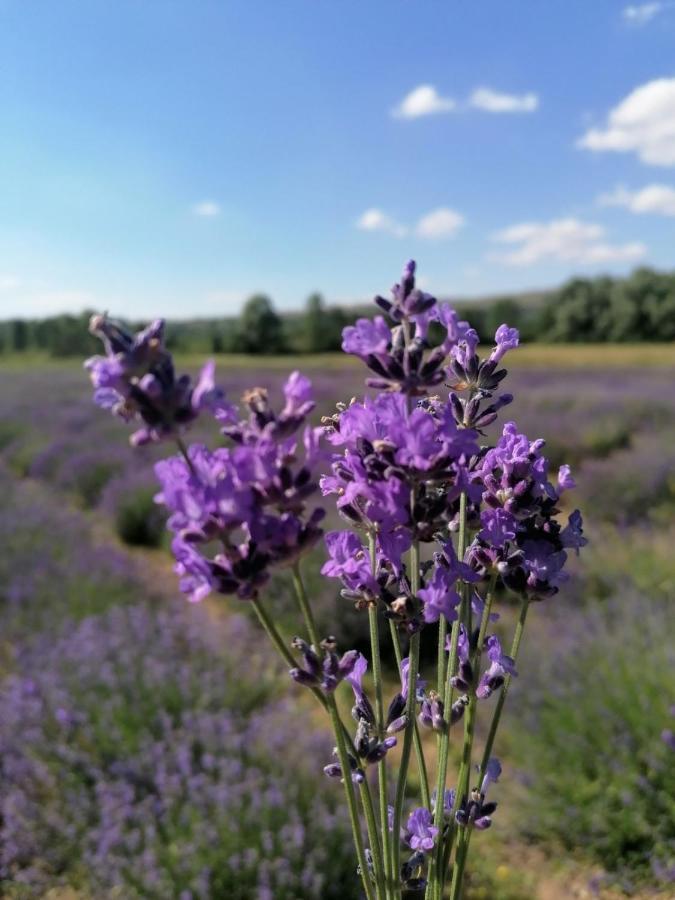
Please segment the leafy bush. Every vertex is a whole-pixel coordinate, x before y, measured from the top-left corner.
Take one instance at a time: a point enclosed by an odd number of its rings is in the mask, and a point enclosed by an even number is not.
[[[528,796],[526,811],[520,825],[527,836],[536,840],[551,839],[588,854],[625,886],[658,879],[675,860],[675,769],[672,750],[662,733],[673,726],[671,705],[675,699],[675,650],[664,638],[671,620],[668,602],[625,596],[577,614],[561,608],[547,639],[540,642],[539,657],[522,663],[522,671],[528,673],[528,688],[513,705],[519,719],[510,736],[527,776]]]

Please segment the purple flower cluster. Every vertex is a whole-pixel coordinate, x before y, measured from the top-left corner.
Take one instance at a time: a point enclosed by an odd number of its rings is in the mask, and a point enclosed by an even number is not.
[[[249,418],[238,422],[233,412],[222,429],[235,446],[212,450],[198,443],[190,446],[185,457],[178,455],[159,462],[154,469],[162,489],[156,499],[170,510],[168,524],[174,535],[172,546],[182,591],[197,602],[212,591],[247,598],[254,597],[269,578],[271,565],[292,564],[319,539],[322,533],[319,524],[325,515],[321,508],[306,511],[306,501],[317,488],[314,471],[322,456],[318,441],[320,429],[306,425],[300,441],[296,433],[314,407],[310,381],[297,373],[293,373],[284,386],[285,405],[278,415],[270,408],[265,391],[259,389],[246,393],[244,400],[249,409]],[[206,551],[216,541],[218,550],[212,555]]]
[[[456,814],[456,820],[458,824],[466,828],[475,828],[479,830],[486,830],[492,825],[491,817],[498,805],[496,802],[486,802],[486,796],[489,785],[498,781],[502,771],[500,761],[492,757],[488,763],[485,774],[480,786],[472,791],[469,798],[462,802]]]
[[[480,528],[468,553],[468,561],[482,578],[497,572],[510,588],[520,593],[526,593],[534,600],[554,595],[565,578],[566,548],[578,550],[586,544],[580,512],[576,510],[569,516],[567,525],[563,527],[558,520],[560,495],[574,486],[569,466],[561,466],[556,487],[548,480],[549,463],[542,453],[544,440],[531,441],[519,431],[512,421],[504,426],[500,440],[478,460],[471,476],[477,504],[482,501],[484,506],[480,516]]]
[[[188,375],[176,376],[172,358],[164,344],[164,320],[156,320],[135,335],[130,334],[120,325],[111,321],[104,315],[96,315],[91,318],[90,331],[102,340],[106,355],[90,357],[85,363],[93,385],[95,402],[127,421],[140,420],[143,424],[131,437],[131,442],[136,446],[159,441],[178,434],[196,419],[202,411],[209,411],[223,421],[227,421],[232,414],[232,408],[214,382],[214,363],[209,361],[203,368],[197,383],[194,387]]]

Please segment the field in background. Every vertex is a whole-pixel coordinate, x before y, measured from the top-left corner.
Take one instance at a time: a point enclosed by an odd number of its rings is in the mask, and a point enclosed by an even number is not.
[[[537,344],[525,344],[509,358],[509,367],[513,369],[547,366],[564,369],[616,367],[675,367],[675,347],[674,343],[598,344]],[[361,363],[353,357],[348,357],[341,353],[325,353],[321,354],[262,356],[247,354],[210,354],[216,361],[221,372],[240,369],[285,370],[295,367],[313,369],[361,369]],[[77,367],[77,363],[70,358],[55,358],[46,354],[29,352],[0,355],[0,369],[14,370],[38,365],[66,369]],[[198,368],[203,362],[205,355],[176,354],[177,363],[187,368]]]
[[[121,883],[124,897],[164,897],[178,884],[186,898],[207,896],[297,898],[348,897],[351,860],[330,836],[334,823],[344,838],[338,790],[319,776],[329,745],[312,731],[304,709],[280,700],[279,674],[272,664],[247,662],[259,645],[240,602],[214,631],[208,605],[198,610],[176,599],[161,515],[154,505],[152,465],[162,449],[129,450],[125,426],[91,405],[89,385],[79,363],[21,356],[0,358],[0,635],[0,803],[0,887],[12,898],[32,897],[61,884],[97,898]],[[672,752],[662,734],[674,730],[675,670],[668,612],[675,593],[675,346],[643,345],[526,346],[509,356],[510,375],[503,387],[517,396],[501,421],[514,417],[531,437],[545,437],[553,462],[571,461],[579,486],[573,501],[583,509],[590,543],[563,595],[536,608],[500,751],[506,766],[493,830],[480,838],[495,867],[476,866],[469,900],[530,900],[535,897],[569,897],[591,888],[666,897],[675,875]],[[335,403],[362,392],[363,368],[339,355],[292,357],[217,357],[218,378],[234,400],[251,384],[263,384],[278,398],[284,372],[299,367],[315,381],[319,414],[331,413]],[[365,641],[362,617],[337,597],[336,585],[318,577],[318,555],[308,569],[320,621],[347,646]],[[284,622],[290,603],[283,575],[273,588],[276,615]],[[239,783],[260,800],[259,814],[246,817]],[[306,765],[291,784],[289,763],[303,753]],[[563,893],[552,894],[551,872],[563,871]],[[178,364],[195,370],[203,359],[178,357]],[[506,600],[502,612],[505,632],[512,613]],[[201,425],[190,439],[208,438]]]

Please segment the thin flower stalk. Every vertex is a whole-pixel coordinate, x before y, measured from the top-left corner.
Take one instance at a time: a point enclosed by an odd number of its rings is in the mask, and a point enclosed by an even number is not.
[[[383,681],[380,651],[378,609],[375,604],[371,604],[368,609],[370,640],[374,687],[376,704],[375,709],[377,733],[381,742],[385,737],[385,720],[383,694]],[[391,892],[393,881],[393,874],[391,870],[391,843],[388,824],[389,820],[389,805],[387,777],[387,761],[385,756],[378,764],[378,783],[381,839],[382,845],[382,862],[387,896]],[[375,539],[370,533],[368,537],[369,556],[371,571],[375,575],[377,568]]]
[[[443,659],[439,659],[439,694],[444,697],[444,707],[446,711],[452,709],[453,688],[449,677],[456,672],[460,619],[459,615],[452,625],[447,667],[445,657],[447,648],[443,643]],[[427,888],[427,900],[441,900],[444,871],[445,853],[450,842],[449,834],[446,840],[439,840],[437,848],[430,861],[429,882]],[[436,798],[445,797],[450,743],[450,728],[448,722],[448,726],[438,737],[438,761]],[[467,536],[467,492],[461,492],[459,506],[459,525],[457,553],[459,559],[463,559],[466,550]],[[442,835],[445,816],[443,803],[436,803],[434,823]],[[463,606],[467,605],[466,586],[464,582],[460,588]],[[454,824],[450,821],[450,834]]]
[[[384,859],[380,845],[380,837],[376,823],[370,790],[367,780],[362,780],[359,785],[373,861],[373,869],[377,886],[378,897],[384,897],[386,890],[386,872]],[[296,598],[312,644],[318,648],[320,641],[318,635],[318,631],[303,581],[299,563],[295,563],[292,569]],[[329,710],[334,731],[336,718],[339,725],[339,735],[335,731],[335,736],[338,752],[340,747],[340,739],[354,755],[355,750],[341,719],[337,707],[332,696],[329,700]],[[335,706],[335,716],[330,709],[330,699]],[[340,765],[343,772],[347,771],[341,758]],[[381,832],[383,839],[386,832]],[[351,783],[351,778],[346,780]]]
[[[475,735],[477,696],[474,691],[471,696],[465,718],[465,728],[454,810],[455,815],[460,804],[468,791],[471,766],[473,743]],[[478,686],[480,671],[480,663],[493,601],[496,579],[497,575],[493,575],[486,595],[475,654],[472,661],[475,675],[474,687]],[[468,841],[464,840],[471,830],[467,829],[461,836],[453,873],[453,886],[457,879],[461,889],[463,875],[457,874],[459,856],[465,856],[468,849]],[[446,851],[448,857],[452,850],[452,843],[458,827],[455,823],[451,822]],[[441,889],[444,878],[445,868],[439,882]]]
[[[414,726],[413,741],[418,769],[418,774],[420,781],[420,792],[423,807],[431,808],[431,798],[427,768],[424,753],[420,732],[417,720],[415,720]],[[396,663],[397,666],[400,670],[403,658],[400,638],[394,623],[390,620],[390,630]]]
[[[419,665],[419,657],[420,641],[419,632],[412,636],[410,644],[407,695],[406,712],[407,719],[397,781],[392,831],[394,836],[392,861],[394,873],[398,873],[400,869],[400,844],[396,837],[400,831],[404,799],[414,730],[417,681]],[[410,549],[410,581],[411,591],[414,596],[419,588],[419,545],[414,541]]]

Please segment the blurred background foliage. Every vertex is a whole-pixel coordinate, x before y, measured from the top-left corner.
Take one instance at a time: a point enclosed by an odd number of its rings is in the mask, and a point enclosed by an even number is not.
[[[646,342],[675,340],[675,275],[641,267],[628,278],[574,278],[558,289],[517,295],[453,302],[462,316],[468,318],[486,343],[503,321],[518,328],[524,341],[560,342],[567,343]],[[313,293],[299,312],[277,313],[271,298],[263,294],[255,294],[246,301],[238,318],[200,319],[168,322],[168,346],[176,353],[239,353],[267,355],[334,352],[340,349],[342,329],[360,316],[372,316],[377,311],[372,304],[352,306],[327,305],[321,293]],[[0,320],[0,352],[16,353],[41,351],[55,357],[80,356],[96,352],[96,342],[85,332],[90,312],[79,315],[62,315],[40,320]]]

